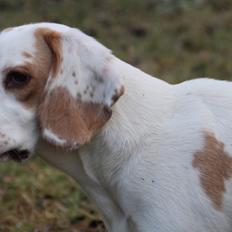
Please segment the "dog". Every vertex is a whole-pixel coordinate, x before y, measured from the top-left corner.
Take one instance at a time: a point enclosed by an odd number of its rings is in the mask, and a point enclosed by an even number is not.
[[[47,162],[73,177],[96,205],[101,214],[108,231],[117,232],[232,232],[232,82],[202,78],[196,79],[173,85],[149,75],[117,58],[105,47],[96,40],[77,29],[54,23],[37,23],[4,29],[0,35],[0,107],[0,161],[14,160],[21,163],[27,160],[36,152]]]

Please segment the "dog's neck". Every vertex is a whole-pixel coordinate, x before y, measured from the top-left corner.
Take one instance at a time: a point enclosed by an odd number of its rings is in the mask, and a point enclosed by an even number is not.
[[[93,139],[91,143],[84,147],[80,151],[83,155],[83,159],[85,159],[89,153],[89,158],[88,162],[94,162],[93,166],[103,174],[103,169],[106,169],[105,177],[111,179],[111,175],[115,174],[116,170],[123,166],[124,162],[130,158],[138,149],[140,147],[149,140],[151,133],[154,140],[154,134],[157,134],[157,141],[152,141],[153,144],[159,141],[159,136],[163,122],[167,118],[171,116],[174,103],[173,91],[172,85],[153,77],[130,65],[116,58],[112,62],[112,66],[115,72],[122,76],[125,87],[125,93],[114,106],[112,117],[98,135]]]
[[[39,146],[39,152],[43,158],[53,165],[67,173],[76,179],[91,198],[99,203],[99,196],[96,196],[94,192],[99,195],[110,194],[111,197],[115,199],[117,198],[112,191],[114,191],[113,185],[116,184],[118,178],[120,178],[120,174],[127,163],[145,147],[151,137],[153,138],[152,144],[154,145],[159,143],[162,125],[165,119],[171,116],[173,111],[174,101],[172,86],[161,80],[151,77],[140,70],[116,58],[112,59],[112,68],[115,73],[121,76],[125,89],[125,93],[113,107],[113,113],[111,118],[100,132],[94,137],[90,143],[84,146],[77,151],[69,152],[65,152],[55,148],[42,142]],[[157,140],[154,140],[154,134],[157,134]]]
[[[115,72],[122,76],[125,87],[125,92],[113,108],[112,118],[103,129],[100,134],[107,144],[112,143],[111,150],[117,149],[114,152],[121,152],[122,146],[125,149],[126,142],[130,148],[136,147],[136,143],[141,145],[143,139],[148,136],[147,132],[158,134],[160,131],[160,126],[165,118],[169,117],[171,112],[172,112],[171,107],[174,101],[172,86],[166,82],[151,76],[132,66],[116,58],[115,58],[112,63],[113,68]]]

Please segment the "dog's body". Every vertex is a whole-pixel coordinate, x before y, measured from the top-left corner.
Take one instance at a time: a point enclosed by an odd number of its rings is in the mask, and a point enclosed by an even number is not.
[[[150,76],[109,54],[96,42],[84,43],[90,39],[78,31],[77,36],[84,48],[78,47],[78,55],[86,58],[75,66],[69,65],[69,69],[79,67],[71,77],[82,77],[86,75],[95,96],[88,95],[85,91],[76,93],[74,88],[79,89],[67,78],[67,82],[59,76],[71,71],[56,72],[56,80],[50,78],[44,87],[50,90],[50,94],[39,98],[34,105],[29,107],[16,98],[17,103],[21,107],[18,111],[27,109],[32,114],[31,118],[38,118],[40,130],[33,129],[33,136],[41,135],[37,147],[39,154],[50,163],[76,179],[86,193],[95,203],[102,214],[105,223],[109,232],[200,232],[231,232],[232,228],[232,128],[231,124],[232,114],[232,83],[207,79],[200,79],[186,82],[176,85],[172,85]],[[79,97],[81,110],[83,102],[92,102],[90,108],[97,102],[105,105],[103,117],[108,117],[103,123],[95,119],[94,132],[85,140],[87,132],[80,128],[71,136],[53,124],[47,117],[52,118],[71,130],[75,123],[69,114],[69,126],[64,115],[59,120],[44,108],[44,101],[50,97],[57,86],[64,86],[73,95],[83,94]],[[39,24],[20,27],[21,31],[25,30],[34,31],[39,28],[69,32],[70,28],[52,24]],[[44,39],[58,62],[57,51],[54,47],[54,37],[50,35]],[[0,36],[0,60],[5,58],[1,52],[1,41],[5,47],[3,37],[12,32],[5,31]],[[95,83],[88,75],[91,69],[98,79]],[[34,140],[30,145],[21,145],[22,149],[32,150]],[[56,100],[56,107],[64,110],[63,103]],[[90,122],[89,116],[95,113],[88,108],[89,115],[81,112]],[[5,67],[0,61],[0,72]],[[5,155],[9,147],[1,151]],[[105,52],[109,55],[104,62]],[[105,115],[112,110],[112,116]],[[101,95],[102,88],[107,90]],[[3,91],[5,98],[9,94]],[[49,102],[45,106],[52,107]],[[52,109],[56,114],[60,111]],[[77,134],[83,130],[85,134]],[[8,58],[7,62],[13,63]],[[102,114],[98,109],[97,114]],[[58,40],[55,36],[56,45]],[[67,42],[68,38],[62,39]],[[62,97],[67,98],[64,93]],[[2,139],[1,144],[6,141]]]

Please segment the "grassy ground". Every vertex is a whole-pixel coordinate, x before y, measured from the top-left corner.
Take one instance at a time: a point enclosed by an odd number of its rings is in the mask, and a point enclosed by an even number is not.
[[[171,0],[167,1],[115,0],[104,1],[94,0],[49,0],[0,0],[0,28],[32,22],[43,21],[54,21],[78,27],[89,34],[94,36],[108,47],[112,49],[117,56],[153,75],[157,76],[172,83],[175,83],[200,76],[209,76],[219,79],[232,79],[232,47],[231,43],[232,33],[232,2],[228,0]],[[93,207],[87,200],[73,180],[50,167],[37,158],[25,165],[20,166],[11,162],[7,164],[0,164],[0,232],[54,232],[79,231],[90,232],[103,231],[99,222],[99,215],[93,211]]]

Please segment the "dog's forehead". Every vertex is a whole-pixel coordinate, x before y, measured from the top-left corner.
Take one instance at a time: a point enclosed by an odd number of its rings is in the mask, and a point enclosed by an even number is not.
[[[7,30],[6,30],[0,33],[0,69],[15,66],[22,65],[29,57],[31,54],[32,56],[35,51],[34,43],[35,43],[34,29],[30,28],[23,28],[18,27]]]
[[[59,32],[65,32],[70,30],[70,27],[54,23],[38,23],[34,24],[30,24],[11,28],[4,29],[0,34],[0,69],[6,66],[10,67],[12,66],[23,65],[36,51],[35,45],[36,39],[35,31],[40,28],[48,29],[53,30]]]

